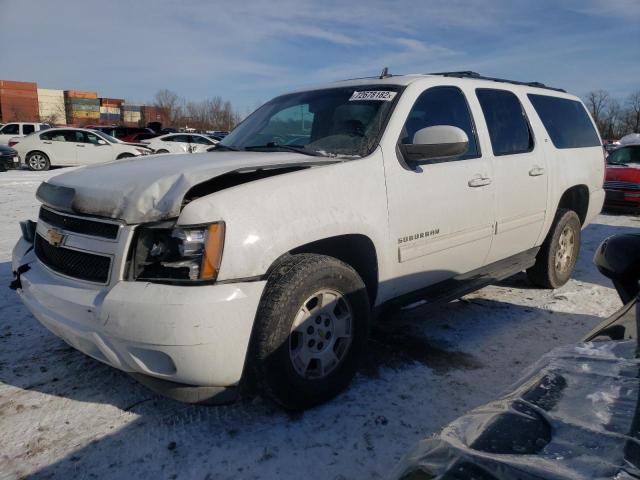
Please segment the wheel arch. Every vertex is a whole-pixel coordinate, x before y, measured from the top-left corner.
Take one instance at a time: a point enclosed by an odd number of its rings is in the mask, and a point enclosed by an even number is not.
[[[375,304],[378,288],[378,262],[377,253],[374,243],[368,236],[361,234],[345,234],[317,240],[295,247],[279,257],[272,263],[267,272],[267,276],[283,261],[293,255],[307,253],[330,256],[336,258],[349,265],[359,274],[365,284],[371,305]]]
[[[565,190],[560,199],[556,210],[561,209],[569,209],[575,211],[579,218],[583,227],[585,223],[589,205],[589,190],[587,186],[583,184],[575,185]]]

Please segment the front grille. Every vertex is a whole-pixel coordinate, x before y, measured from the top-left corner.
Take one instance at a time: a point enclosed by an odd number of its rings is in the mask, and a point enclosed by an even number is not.
[[[631,182],[621,181],[607,181],[603,184],[605,189],[612,189],[633,190],[640,190],[640,184]]]
[[[107,283],[109,275],[111,263],[111,259],[105,256],[82,252],[62,247],[55,247],[51,245],[37,233],[36,235],[34,245],[35,252],[39,260],[53,270],[67,276],[93,282],[103,283]]]
[[[110,239],[116,239],[119,231],[119,224],[108,223],[65,215],[54,212],[41,206],[39,217],[41,219],[50,225],[61,228],[67,231],[88,235]]]

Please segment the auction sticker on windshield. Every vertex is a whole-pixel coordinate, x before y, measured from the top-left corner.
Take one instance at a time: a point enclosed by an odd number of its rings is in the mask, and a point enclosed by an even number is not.
[[[349,100],[350,101],[377,100],[378,101],[392,101],[398,92],[390,91],[354,91]]]

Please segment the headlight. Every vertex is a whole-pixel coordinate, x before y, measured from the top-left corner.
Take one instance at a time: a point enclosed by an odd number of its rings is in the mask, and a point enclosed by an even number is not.
[[[151,153],[149,150],[150,149],[142,148],[136,148],[138,147],[134,148],[142,155],[147,155]]]
[[[206,225],[186,226],[172,226],[165,224],[154,226],[141,227],[138,232],[131,260],[133,278],[137,280],[183,282],[213,281],[217,278],[223,251],[225,231],[225,225],[223,221]]]

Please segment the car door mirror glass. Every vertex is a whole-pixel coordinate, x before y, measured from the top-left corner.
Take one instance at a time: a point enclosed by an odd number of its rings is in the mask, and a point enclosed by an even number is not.
[[[436,125],[419,129],[414,135],[412,143],[399,145],[403,155],[407,161],[416,163],[451,159],[463,155],[468,151],[469,141],[467,134],[460,128],[450,125]]]

